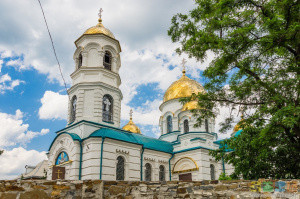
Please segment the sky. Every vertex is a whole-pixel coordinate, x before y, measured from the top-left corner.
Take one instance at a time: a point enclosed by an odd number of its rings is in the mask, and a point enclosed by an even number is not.
[[[208,54],[207,60],[203,63],[198,62],[194,59],[190,59],[185,55],[180,56],[174,52],[179,43],[172,43],[167,33],[173,15],[177,13],[186,13],[195,7],[193,0],[124,0],[120,1],[112,0],[88,0],[84,1],[74,0],[41,0],[65,80],[68,88],[72,87],[70,75],[75,69],[73,55],[76,49],[74,41],[82,35],[85,30],[98,23],[98,9],[103,8],[102,18],[104,26],[113,32],[115,38],[119,40],[122,49],[120,75],[122,82],[120,88],[123,94],[121,109],[121,128],[128,122],[130,109],[133,109],[133,121],[140,127],[143,134],[149,136],[156,137],[160,135],[158,124],[160,113],[159,109],[164,93],[168,87],[181,76],[181,59],[186,58],[187,76],[204,85],[206,81],[201,75],[213,58],[213,54]],[[0,179],[12,179],[25,172],[25,165],[34,165],[47,158],[46,153],[52,141],[56,135],[55,132],[65,127],[67,122],[67,103],[68,99],[50,41],[38,0],[25,1],[21,0],[0,0],[0,149],[6,150],[0,157]],[[218,133],[219,123],[226,114],[226,110],[222,108],[220,116],[216,120],[216,133]],[[229,137],[229,133],[225,134],[219,134],[219,138]]]

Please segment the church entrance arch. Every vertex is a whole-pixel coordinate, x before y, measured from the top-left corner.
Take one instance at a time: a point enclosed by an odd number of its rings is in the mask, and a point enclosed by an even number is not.
[[[173,168],[173,173],[182,173],[194,171],[199,170],[199,168],[195,160],[189,157],[182,157],[184,158],[180,158],[175,164]]]

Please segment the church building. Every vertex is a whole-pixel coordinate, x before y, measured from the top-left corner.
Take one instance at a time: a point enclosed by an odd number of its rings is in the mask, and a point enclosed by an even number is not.
[[[221,161],[217,162],[209,155],[209,151],[219,148],[218,136],[215,132],[215,121],[211,118],[207,118],[201,127],[194,127],[196,119],[189,110],[199,108],[195,100],[182,105],[178,100],[183,97],[190,97],[192,93],[205,92],[201,84],[187,77],[183,68],[182,77],[170,85],[163,96],[163,102],[160,106],[161,116],[157,120],[160,127],[161,135],[158,139],[146,136],[134,123],[131,110],[129,123],[120,129],[122,91],[119,88],[121,81],[119,70],[121,66],[121,45],[110,30],[103,26],[100,14],[97,25],[88,29],[75,41],[76,49],[73,58],[75,62],[74,72],[71,74],[72,86],[68,91],[69,96],[68,123],[66,127],[59,131],[49,147],[47,180],[56,179],[81,180],[92,179],[138,181],[205,180],[216,180],[223,171],[229,174],[233,171],[233,167]]]

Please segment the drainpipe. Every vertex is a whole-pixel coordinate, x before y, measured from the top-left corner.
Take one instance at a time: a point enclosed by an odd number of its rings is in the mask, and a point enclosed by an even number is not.
[[[100,181],[102,178],[102,166],[103,152],[103,146],[105,138],[106,137],[102,137],[101,149],[100,162]]]
[[[144,146],[142,146],[141,159],[140,171],[141,181],[143,181],[143,156],[144,150]]]
[[[81,180],[82,166],[82,150],[83,152],[82,147],[82,141],[81,140],[79,141],[80,145],[80,154],[79,169],[79,180]]]
[[[225,167],[223,155],[222,153],[222,163],[223,169],[223,173],[225,173]]]
[[[172,180],[171,175],[171,162],[170,162],[173,157],[174,157],[174,153],[172,153],[172,155],[170,159],[169,160],[169,176],[170,182]]]

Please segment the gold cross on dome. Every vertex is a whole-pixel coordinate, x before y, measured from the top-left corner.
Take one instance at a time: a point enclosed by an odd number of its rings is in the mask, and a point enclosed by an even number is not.
[[[133,112],[131,108],[129,115],[130,115],[130,119],[132,119],[132,116]]]
[[[185,65],[187,61],[183,58],[181,65],[182,65],[183,69],[184,71],[186,67]]]
[[[99,18],[103,17],[102,16],[103,9],[101,7],[98,14]]]

